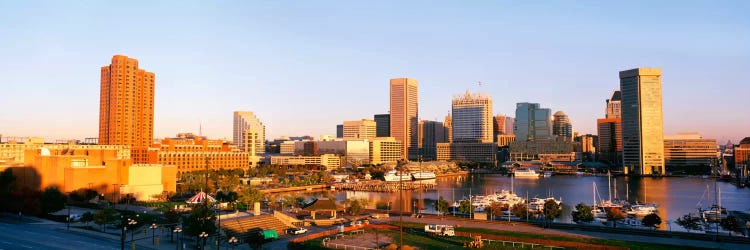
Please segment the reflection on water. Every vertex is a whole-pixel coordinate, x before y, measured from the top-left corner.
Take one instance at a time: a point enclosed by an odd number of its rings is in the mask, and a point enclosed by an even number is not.
[[[673,221],[686,213],[695,213],[699,207],[707,207],[714,203],[716,187],[721,190],[721,204],[729,210],[750,210],[750,189],[740,189],[728,183],[693,177],[659,177],[655,178],[613,177],[611,181],[611,192],[608,188],[608,178],[604,176],[555,176],[551,178],[529,179],[514,179],[501,175],[470,175],[466,176],[448,177],[436,179],[438,189],[425,192],[403,190],[404,203],[400,204],[399,193],[384,193],[345,191],[333,192],[338,201],[343,201],[348,198],[363,198],[368,200],[368,208],[385,208],[390,204],[391,211],[398,211],[400,205],[405,212],[412,212],[414,206],[423,207],[427,213],[435,213],[434,204],[440,195],[449,201],[460,200],[471,195],[484,194],[496,191],[513,189],[520,197],[545,197],[549,194],[563,200],[563,212],[559,222],[572,222],[571,212],[575,205],[582,202],[590,205],[594,200],[593,182],[597,187],[596,199],[627,199],[632,203],[637,201],[641,203],[655,203],[659,205],[658,212],[663,222],[661,229],[667,230],[666,221]],[[710,202],[706,194],[707,184],[710,188]]]

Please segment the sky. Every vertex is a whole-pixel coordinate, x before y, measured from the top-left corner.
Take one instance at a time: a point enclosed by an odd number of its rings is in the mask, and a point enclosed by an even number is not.
[[[419,80],[419,119],[442,121],[450,111],[451,98],[468,90],[492,96],[494,113],[514,115],[516,102],[534,102],[555,112],[562,110],[570,116],[575,132],[596,134],[596,119],[604,117],[605,101],[619,85],[618,71],[641,67],[658,67],[663,69],[663,106],[665,135],[695,131],[722,144],[750,136],[750,10],[750,1],[124,1],[0,1],[0,133],[4,136],[37,136],[55,139],[96,137],[98,133],[100,67],[108,65],[115,54],[138,58],[140,67],[156,74],[155,138],[174,136],[180,132],[201,132],[212,138],[232,138],[232,111],[253,111],[266,124],[267,139],[284,136],[335,134],[335,126],[345,120],[372,119],[373,114],[388,113],[390,78],[407,77]]]

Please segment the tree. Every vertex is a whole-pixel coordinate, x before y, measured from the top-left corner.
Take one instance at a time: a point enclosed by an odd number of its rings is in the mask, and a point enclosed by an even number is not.
[[[691,216],[690,214],[687,214],[676,220],[676,224],[684,228],[689,232],[692,230],[700,230],[701,228],[700,222],[700,218]]]
[[[731,215],[730,215],[720,221],[720,226],[726,230],[731,231],[739,232],[740,230],[740,226],[738,221],[736,217]]]
[[[469,214],[473,213],[474,209],[473,205],[472,205],[471,201],[467,200],[461,200],[459,204],[459,212],[466,214]]]
[[[96,197],[99,195],[98,192],[92,189],[86,188],[82,188],[75,190],[70,193],[69,196],[72,201],[79,202],[87,202]]]
[[[438,200],[435,204],[436,207],[435,208],[439,213],[444,214],[448,213],[449,211],[449,202],[442,197],[441,195]]]
[[[579,221],[588,222],[593,221],[594,217],[593,216],[592,208],[584,203],[580,203],[576,205],[577,214],[576,212],[572,219],[575,221]]]
[[[660,217],[655,213],[653,213],[646,215],[642,220],[642,224],[645,226],[650,227],[654,227],[654,228],[658,227],[661,223],[662,222]]]
[[[346,210],[351,215],[360,215],[364,210],[367,205],[368,201],[365,199],[347,199],[348,206]]]
[[[545,218],[545,219],[549,224],[555,218],[559,217],[561,213],[561,209],[558,203],[551,199],[550,200],[546,200],[543,207],[543,214]]]
[[[93,216],[93,219],[94,223],[101,226],[103,231],[104,224],[105,225],[110,224],[116,220],[115,214],[118,213],[112,208],[105,208],[107,209],[100,210],[96,212]]]
[[[44,191],[40,199],[41,204],[42,208],[42,212],[46,214],[47,213],[55,212],[65,208],[65,204],[67,199],[67,197],[55,187],[47,187]]]
[[[14,176],[11,168],[7,168],[1,173],[0,174],[0,193],[13,191],[12,190],[12,188],[15,187],[16,179],[16,177]]]
[[[256,189],[252,188],[244,188],[239,195],[238,201],[245,204],[249,207],[253,206],[254,202],[259,202],[263,200],[263,193]]]
[[[514,215],[523,219],[526,219],[528,215],[529,214],[527,205],[524,203],[518,203],[514,205],[513,205],[510,210]]]
[[[225,192],[225,193],[230,192],[235,190],[239,184],[239,177],[235,174],[233,173],[229,173],[231,174],[223,175],[221,178],[218,183],[218,185],[219,189]]]
[[[620,209],[615,208],[611,208],[606,211],[607,220],[610,221],[614,222],[612,227],[616,227],[616,223],[617,221],[625,219],[625,217],[621,211]]]
[[[80,221],[88,225],[88,223],[94,220],[94,214],[93,214],[90,212],[84,212],[86,213],[82,214]]]
[[[215,236],[214,234],[217,228],[215,222],[217,217],[215,212],[212,208],[211,204],[207,202],[199,204],[193,208],[189,216],[185,220],[185,230],[184,228],[185,235],[196,237],[196,245],[198,244],[199,236],[203,231],[211,236]]]

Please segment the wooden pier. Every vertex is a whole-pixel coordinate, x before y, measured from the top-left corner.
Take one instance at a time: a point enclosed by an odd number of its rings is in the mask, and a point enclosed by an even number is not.
[[[400,182],[367,181],[363,182],[351,183],[342,183],[334,184],[333,186],[337,190],[366,191],[369,192],[396,192],[400,190],[399,188]],[[436,189],[436,184],[432,183],[426,183],[410,181],[404,181],[401,189],[406,190],[428,191]]]

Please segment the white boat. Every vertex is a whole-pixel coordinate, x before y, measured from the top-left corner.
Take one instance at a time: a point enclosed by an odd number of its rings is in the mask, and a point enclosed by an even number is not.
[[[395,170],[390,170],[383,176],[386,182],[408,181],[412,181],[412,175],[408,173],[400,173]]]
[[[637,204],[630,206],[630,207],[627,212],[628,215],[639,215],[644,216],[652,213],[656,213],[657,211],[657,207],[659,207],[655,204]]]
[[[543,173],[543,177],[546,178],[550,178],[552,175],[552,171],[544,171]]]
[[[514,176],[517,178],[539,178],[539,174],[533,169],[527,168],[519,168],[514,171]]]
[[[418,180],[431,179],[435,179],[436,177],[435,173],[431,171],[425,170],[420,170],[416,171],[411,171],[411,176],[412,174],[413,179]]]

